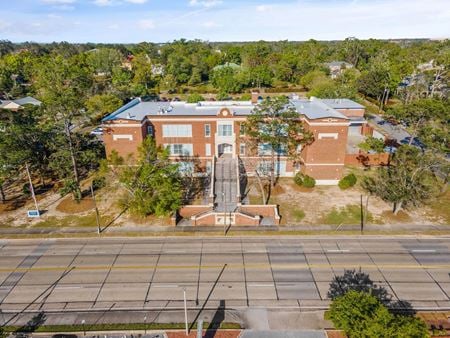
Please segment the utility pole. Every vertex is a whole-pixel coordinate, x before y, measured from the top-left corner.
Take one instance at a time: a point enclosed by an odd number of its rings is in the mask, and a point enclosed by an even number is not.
[[[368,210],[369,196],[371,195],[367,195],[365,208],[364,219],[364,224],[367,224]]]
[[[226,227],[227,223],[226,221],[227,217],[227,213],[226,196],[225,192],[226,191],[222,192],[223,199],[224,211],[224,236],[226,236]]]
[[[187,313],[187,307],[186,292],[186,288],[183,288],[184,307],[185,321],[185,333],[187,337],[189,334],[188,320]]]
[[[37,201],[35,194],[33,185],[29,169],[28,163],[25,164],[27,175],[29,180],[30,190],[35,206],[36,210],[38,214],[39,216],[40,214],[39,209]]]
[[[363,234],[364,220],[363,203],[363,196],[361,193],[360,198],[360,228],[361,234]]]
[[[95,208],[96,214],[97,232],[99,235],[101,232],[100,219],[99,215],[99,211],[97,206],[94,192],[93,185],[91,185],[90,190],[91,188],[91,193]]]

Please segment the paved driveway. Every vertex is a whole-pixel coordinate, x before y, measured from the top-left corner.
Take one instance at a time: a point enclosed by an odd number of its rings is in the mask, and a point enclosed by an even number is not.
[[[381,129],[387,134],[388,134],[391,139],[395,139],[399,144],[401,140],[402,140],[407,137],[410,137],[410,134],[400,125],[394,125],[383,119],[381,116],[373,114],[371,118],[368,118],[369,122]]]

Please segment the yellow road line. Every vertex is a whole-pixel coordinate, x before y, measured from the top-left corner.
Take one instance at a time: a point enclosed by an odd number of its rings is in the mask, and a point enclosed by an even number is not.
[[[271,269],[318,269],[347,268],[376,269],[380,268],[385,269],[393,268],[397,270],[414,269],[418,270],[423,269],[450,269],[450,264],[440,265],[430,265],[406,264],[402,265],[396,264],[382,264],[378,265],[372,264],[276,264],[261,263],[257,264],[227,264],[227,269],[252,269]],[[75,266],[75,270],[89,271],[98,270],[137,270],[156,269],[167,270],[194,269],[198,270],[199,266],[197,265],[116,265],[111,267],[110,265],[99,265],[97,266]],[[71,267],[53,266],[55,267],[42,267],[20,268],[0,268],[0,272],[6,272],[51,271],[64,271]],[[224,264],[215,264],[213,265],[202,265],[200,269],[222,269]]]

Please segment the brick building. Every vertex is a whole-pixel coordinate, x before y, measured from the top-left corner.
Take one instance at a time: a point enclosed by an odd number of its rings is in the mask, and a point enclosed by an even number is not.
[[[196,167],[195,171],[212,172],[215,158],[225,155],[234,158],[238,158],[247,170],[248,174],[252,174],[254,165],[263,165],[264,159],[269,157],[270,149],[261,144],[257,154],[251,154],[244,141],[245,133],[241,125],[257,103],[258,96],[254,94],[251,101],[201,102],[195,105],[183,102],[147,102],[139,98],[135,99],[103,119],[103,139],[108,155],[114,150],[124,157],[135,155],[138,147],[146,136],[154,137],[157,143],[169,149],[173,160],[182,162],[182,167]],[[366,122],[364,118],[364,107],[348,99],[300,99],[296,98],[289,101],[296,108],[306,126],[314,134],[314,143],[301,148],[301,163],[294,163],[282,152],[277,155],[277,170],[280,176],[293,176],[297,171],[301,171],[315,178],[318,184],[336,184],[342,176],[349,134],[362,134]]]

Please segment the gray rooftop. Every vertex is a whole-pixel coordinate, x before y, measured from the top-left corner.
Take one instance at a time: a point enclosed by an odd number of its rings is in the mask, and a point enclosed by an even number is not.
[[[335,109],[364,109],[364,106],[356,102],[349,99],[321,99],[322,102]]]
[[[103,119],[103,122],[120,119],[141,121],[148,116],[216,116],[221,109],[228,108],[236,116],[246,116],[251,114],[255,106],[249,101],[207,101],[194,104],[183,102],[149,102],[143,101],[138,97]],[[314,98],[309,99],[296,99],[290,101],[300,114],[304,115],[309,119],[331,118],[348,119],[348,118],[335,109],[339,108],[358,108],[362,106],[350,100],[344,99],[339,99],[342,101],[339,105],[335,100],[325,100]],[[330,101],[330,103],[325,102]]]
[[[5,107],[12,102],[20,106],[22,106],[28,104],[34,105],[37,106],[41,105],[41,102],[33,97],[28,96],[23,98],[14,100],[0,100],[0,108],[4,108]]]
[[[29,104],[37,106],[41,105],[41,101],[38,100],[32,97],[28,96],[23,98],[14,100],[15,103],[22,106],[26,104]]]
[[[348,68],[349,67],[353,67],[353,65],[345,61],[334,61],[330,62],[324,64],[330,67],[342,67],[340,66],[344,65]]]

